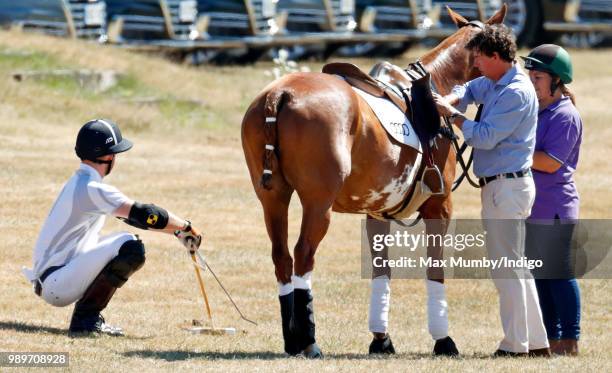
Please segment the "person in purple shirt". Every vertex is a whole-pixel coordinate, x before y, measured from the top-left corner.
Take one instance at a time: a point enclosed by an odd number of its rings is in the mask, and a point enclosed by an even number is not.
[[[559,354],[577,355],[578,351],[578,341],[580,333],[580,294],[574,271],[571,245],[573,232],[579,213],[579,196],[573,176],[577,166],[582,136],[582,121],[575,106],[575,98],[565,85],[572,81],[572,66],[569,54],[561,47],[551,44],[545,44],[533,49],[527,57],[522,57],[538,98],[539,110],[535,149],[532,168],[536,189],[536,197],[527,226],[526,251],[529,256],[543,261],[543,267],[534,272],[543,317],[552,352]]]

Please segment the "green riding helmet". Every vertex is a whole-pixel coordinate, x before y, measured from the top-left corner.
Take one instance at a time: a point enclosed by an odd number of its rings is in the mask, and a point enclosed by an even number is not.
[[[549,72],[559,77],[562,83],[567,84],[571,83],[573,78],[573,70],[570,57],[567,51],[563,48],[557,45],[551,44],[543,44],[533,49],[526,58],[521,56],[525,63],[525,68],[529,70],[535,70]]]

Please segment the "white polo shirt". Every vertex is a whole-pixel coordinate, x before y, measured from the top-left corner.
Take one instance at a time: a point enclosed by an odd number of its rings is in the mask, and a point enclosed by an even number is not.
[[[33,262],[33,270],[23,268],[23,274],[33,283],[48,267],[63,265],[78,255],[90,250],[98,243],[99,233],[104,224],[106,215],[111,214],[118,208],[130,200],[116,188],[103,183],[100,174],[93,168],[87,164],[81,163],[80,167],[65,185],[56,200],[42,228],[34,249]]]

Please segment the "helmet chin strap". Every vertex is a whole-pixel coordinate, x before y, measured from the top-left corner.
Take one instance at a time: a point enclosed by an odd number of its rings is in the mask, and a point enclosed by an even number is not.
[[[555,96],[555,92],[559,86],[559,83],[554,80],[551,83],[550,88],[550,92],[551,90],[550,96],[553,97]]]
[[[108,160],[100,160],[98,159],[92,160],[92,162],[100,164],[106,164],[107,166],[105,174],[105,176],[109,174],[111,171],[113,167],[113,163],[114,157],[112,159]]]
[[[555,75],[550,73],[550,72],[548,73],[551,77],[550,90],[550,96],[553,97],[555,96],[555,93],[560,84],[560,79]]]

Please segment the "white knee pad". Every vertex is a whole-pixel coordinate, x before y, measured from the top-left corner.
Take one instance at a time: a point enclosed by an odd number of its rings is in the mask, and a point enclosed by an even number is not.
[[[370,304],[369,311],[369,318],[368,322],[370,331],[374,333],[386,333],[388,328],[389,311],[390,301],[390,279],[386,274],[372,279],[371,284]]]

